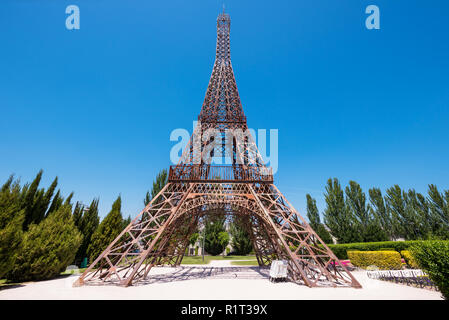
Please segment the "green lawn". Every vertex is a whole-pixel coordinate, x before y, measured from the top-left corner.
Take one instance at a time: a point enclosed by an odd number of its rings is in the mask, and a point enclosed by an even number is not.
[[[68,270],[70,271],[65,271],[60,274],[63,275],[75,274],[75,270]],[[82,273],[88,268],[80,268],[79,270],[78,268],[78,273]]]
[[[182,261],[181,265],[188,264],[209,264],[210,261],[215,260],[249,260],[256,261],[256,257],[254,256],[224,256],[226,257],[220,256],[204,256],[204,261],[203,263],[202,256],[185,256]]]
[[[258,264],[257,260],[251,260],[247,261],[233,261],[232,260],[231,265],[246,266],[258,266]]]

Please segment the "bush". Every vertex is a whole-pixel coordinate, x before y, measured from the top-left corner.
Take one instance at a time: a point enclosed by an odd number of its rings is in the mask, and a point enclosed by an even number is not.
[[[410,248],[410,252],[415,259],[419,267],[428,274],[430,278],[435,284],[446,300],[449,300],[449,241],[440,241],[437,240],[433,241],[426,241],[415,245]]]
[[[416,261],[408,250],[404,250],[400,252],[401,255],[404,259],[408,266],[414,269],[418,269],[419,267]]]
[[[74,224],[71,214],[71,205],[64,205],[50,215],[38,224],[31,224],[28,231],[24,235],[21,249],[17,254],[12,270],[7,274],[7,279],[18,282],[34,280],[45,280],[53,278],[59,275],[74,260],[76,252],[82,241],[82,236]]]
[[[327,245],[339,259],[348,259],[347,251],[389,251],[387,250],[382,250],[385,248],[392,248],[388,250],[394,250],[398,252],[409,249],[409,247],[423,241],[418,240],[414,241],[395,241],[373,242],[359,243],[337,244]]]
[[[401,269],[401,257],[399,253],[395,251],[348,251],[348,256],[352,264],[357,267],[366,268],[370,266],[376,266],[380,269],[384,270]]]
[[[195,256],[199,255],[198,254],[199,247],[197,245],[195,248]]]

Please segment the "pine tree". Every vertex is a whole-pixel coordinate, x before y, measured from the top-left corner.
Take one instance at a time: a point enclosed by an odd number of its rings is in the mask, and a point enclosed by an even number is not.
[[[306,195],[307,203],[307,216],[309,220],[309,223],[312,228],[318,235],[324,243],[329,244],[329,243],[333,243],[332,238],[330,234],[326,229],[324,225],[321,222],[318,209],[316,204],[316,200],[312,198],[309,194]]]
[[[121,197],[119,196],[113,204],[111,210],[108,214],[99,225],[98,227],[91,237],[91,241],[89,245],[87,250],[87,254],[91,262],[93,262],[121,232],[123,224],[123,220],[121,212]]]
[[[19,282],[33,280],[44,280],[53,278],[57,276],[73,261],[76,252],[82,240],[82,236],[75,226],[72,218],[70,205],[64,205],[56,211],[52,213],[38,224],[31,224],[28,231],[24,234],[22,246],[16,257],[12,270],[8,273],[7,278],[11,280]]]

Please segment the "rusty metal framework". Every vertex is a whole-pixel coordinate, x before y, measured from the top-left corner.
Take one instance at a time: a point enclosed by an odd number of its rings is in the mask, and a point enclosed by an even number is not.
[[[230,58],[230,16],[223,12],[217,18],[217,41],[216,58],[197,126],[177,165],[170,167],[168,183],[139,214],[81,275],[74,285],[114,283],[125,286],[147,279],[152,266],[169,265],[176,266],[181,263],[191,235],[209,215],[226,215],[246,229],[250,235],[259,266],[268,266],[273,259],[285,259],[289,261],[289,276],[292,281],[312,287],[321,286],[339,287],[344,286],[361,287],[359,283],[286,199],[273,183],[272,170],[264,164],[253,138],[249,132],[237,89]],[[228,158],[231,163],[224,165],[215,165],[212,160],[218,156]]]

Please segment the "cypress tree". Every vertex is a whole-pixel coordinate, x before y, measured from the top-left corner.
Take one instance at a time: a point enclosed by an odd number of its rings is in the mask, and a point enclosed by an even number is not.
[[[306,195],[307,203],[307,216],[309,220],[310,225],[315,232],[316,232],[323,242],[327,244],[332,243],[333,243],[332,238],[330,234],[322,223],[320,218],[318,209],[316,205],[316,200],[312,198],[309,194]]]
[[[79,218],[79,222],[78,227],[80,231],[83,235],[83,240],[77,252],[76,257],[77,260],[81,260],[87,257],[87,252],[89,245],[91,242],[92,236],[97,229],[99,224],[98,207],[99,199],[93,199],[87,210],[83,210],[81,217]]]
[[[108,214],[99,225],[98,227],[91,237],[91,241],[89,245],[87,251],[87,255],[92,263],[122,231],[123,221],[121,211],[121,197],[119,196],[113,204],[111,210]]]
[[[22,228],[24,220],[24,211],[21,207],[20,196],[20,187],[18,182],[13,184],[13,178],[12,175],[2,187],[0,191],[0,279],[4,277],[12,268],[15,262],[16,257],[21,248],[23,233]]]
[[[47,216],[48,215],[52,212],[56,211],[57,210],[61,207],[63,203],[63,199],[61,195],[60,191],[59,189],[53,198],[53,199],[47,212]]]
[[[147,191],[144,201],[145,206],[149,204],[151,201],[163,188],[167,183],[168,181],[168,177],[167,170],[163,168],[157,175],[152,187],[151,192]]]
[[[241,224],[235,221],[230,225],[230,233],[232,238],[231,242],[232,244],[233,252],[238,255],[246,255],[250,253],[252,249],[252,244],[250,236],[246,230]]]
[[[38,173],[35,178],[30,185],[25,187],[23,208],[24,208],[25,212],[25,216],[23,230],[27,230],[29,225],[33,222],[33,206],[34,208],[36,194],[38,190],[38,187],[40,183],[43,172],[42,168]]]
[[[217,255],[223,252],[223,251],[229,242],[229,236],[225,228],[225,218],[214,218],[205,222],[205,241],[204,245],[205,251],[212,255]]]
[[[80,227],[83,214],[84,210],[84,206],[79,202],[77,201],[74,208],[72,216],[73,216],[73,220],[76,227],[77,226],[80,231],[81,231]]]
[[[14,281],[44,280],[53,278],[57,276],[73,261],[76,252],[82,240],[82,236],[73,223],[71,212],[71,206],[65,204],[56,211],[52,213],[38,224],[31,224],[28,231],[24,234],[22,246],[16,257],[12,270],[8,273],[7,278]]]
[[[123,219],[122,226],[122,230],[126,228],[131,222],[132,221],[130,215],[127,215],[129,216],[125,219]]]

